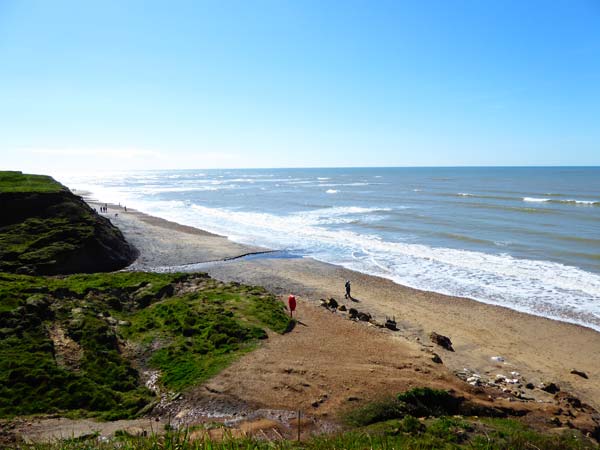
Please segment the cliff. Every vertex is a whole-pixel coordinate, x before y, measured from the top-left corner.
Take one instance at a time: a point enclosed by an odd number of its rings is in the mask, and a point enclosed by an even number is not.
[[[20,172],[0,172],[0,271],[26,274],[45,275],[115,271],[127,267],[137,256],[136,248],[127,243],[119,229],[112,225],[109,220],[99,215],[80,198],[50,177],[38,175],[27,175]]]

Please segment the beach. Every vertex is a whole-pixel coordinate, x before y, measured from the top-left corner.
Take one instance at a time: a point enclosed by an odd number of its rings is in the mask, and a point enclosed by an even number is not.
[[[473,373],[492,379],[498,374],[510,376],[510,372],[517,372],[520,378],[537,386],[543,383],[556,383],[562,390],[570,392],[596,408],[600,408],[600,360],[597,356],[600,348],[600,333],[588,328],[535,316],[470,300],[407,288],[388,280],[363,274],[307,258],[270,257],[268,253],[252,258],[234,257],[267,250],[231,242],[226,238],[133,211],[125,212],[117,206],[111,206],[109,216],[130,242],[138,248],[141,255],[131,268],[135,270],[153,270],[175,265],[180,269],[187,264],[192,271],[200,267],[216,279],[263,286],[284,297],[293,292],[299,299],[298,318],[302,321],[304,316],[321,317],[326,311],[318,306],[320,298],[334,298],[343,303],[344,280],[351,279],[356,302],[345,301],[350,306],[369,313],[380,322],[395,316],[400,331],[376,330],[381,351],[375,342],[368,352],[359,352],[366,365],[369,358],[389,358],[388,352],[396,346],[401,346],[419,356],[424,369],[439,371],[439,365],[431,364],[429,352],[433,350],[442,357],[444,370],[429,378],[441,377],[447,383],[452,373]],[[430,342],[429,335],[432,331],[450,337],[455,351],[446,351]],[[351,331],[367,327],[343,319],[341,313],[327,313],[327,321],[352,325]],[[361,338],[348,335],[341,352],[351,352]],[[216,383],[239,370],[238,364],[244,365],[244,358],[217,378]],[[546,402],[545,392],[536,389],[528,392],[530,396]],[[240,384],[231,390],[243,397],[242,392],[252,390]],[[368,374],[376,373],[380,368],[376,365],[366,369]],[[574,369],[584,372],[589,378],[570,373]],[[335,355],[326,355],[330,362],[335,365]],[[316,349],[310,349],[318,360]],[[247,392],[247,399],[252,400],[252,394]],[[387,373],[381,380],[390,379]]]

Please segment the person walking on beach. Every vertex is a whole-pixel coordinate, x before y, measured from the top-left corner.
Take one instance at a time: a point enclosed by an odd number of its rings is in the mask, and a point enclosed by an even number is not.
[[[345,287],[345,298],[348,299],[352,299],[351,294],[351,284],[350,280],[346,280]]]
[[[288,298],[288,303],[291,319],[293,316],[293,312],[295,311],[296,307],[296,297],[292,294],[290,294]]]

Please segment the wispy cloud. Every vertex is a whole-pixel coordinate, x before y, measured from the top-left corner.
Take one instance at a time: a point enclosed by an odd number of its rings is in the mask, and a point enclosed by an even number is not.
[[[39,155],[60,156],[83,157],[96,157],[116,159],[154,158],[160,158],[166,156],[157,151],[131,148],[34,148],[32,149],[26,149],[27,152]]]

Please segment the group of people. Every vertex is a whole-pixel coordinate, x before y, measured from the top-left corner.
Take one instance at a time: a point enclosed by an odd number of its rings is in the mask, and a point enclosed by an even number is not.
[[[108,206],[109,205],[105,204],[102,206],[101,204],[100,208],[100,212],[103,213],[107,213],[108,211]]]

